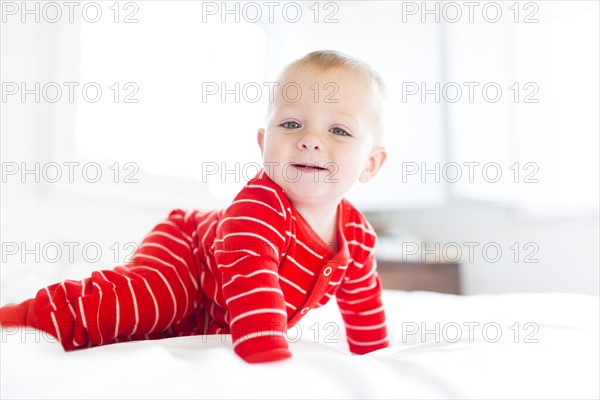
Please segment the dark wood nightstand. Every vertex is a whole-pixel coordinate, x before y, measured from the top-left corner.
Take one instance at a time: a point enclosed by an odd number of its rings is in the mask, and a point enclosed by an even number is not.
[[[455,263],[412,263],[383,259],[377,261],[377,270],[385,289],[393,289],[410,291],[421,290],[453,294],[460,294],[459,264]]]

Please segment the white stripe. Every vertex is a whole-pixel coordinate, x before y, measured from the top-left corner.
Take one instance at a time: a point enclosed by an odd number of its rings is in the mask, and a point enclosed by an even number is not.
[[[315,256],[320,259],[323,259],[323,256],[320,255],[315,252],[311,249],[305,244],[301,241],[294,235],[291,236],[296,240],[296,242],[299,244],[303,247],[309,252]]]
[[[241,251],[248,253],[253,256],[259,256],[259,254],[251,250],[247,249],[240,249],[236,250],[215,250],[214,252],[215,256],[217,253],[232,253],[243,252]]]
[[[175,227],[178,231],[189,243],[192,243],[193,242],[191,237],[181,230],[181,228],[176,224],[173,221],[167,220],[164,221],[160,223],[163,224]],[[179,215],[180,219],[182,218]]]
[[[334,281],[336,282],[332,281],[328,282],[328,285],[335,286],[341,284],[342,281],[341,280],[339,281]]]
[[[245,341],[256,337],[269,336],[269,335],[276,336],[283,336],[283,332],[279,331],[261,331],[253,333],[244,336],[237,339],[233,344],[234,347]]]
[[[274,189],[262,185],[258,185],[252,184],[251,185],[247,185],[248,188],[258,188],[263,189],[269,191],[273,193],[277,199],[281,208],[283,215],[284,219],[286,216],[285,209],[281,200],[277,193]]]
[[[259,308],[261,309],[257,309],[253,310],[240,314],[231,320],[230,325],[231,326],[232,326],[238,321],[241,319],[254,315],[259,314],[274,313],[283,315],[283,316],[287,317],[287,314],[282,310],[275,308]]]
[[[373,236],[376,236],[376,233],[372,230],[361,224],[359,224],[354,222],[350,222],[346,224],[345,223],[345,227],[350,227],[350,226],[358,228],[369,234]]]
[[[104,339],[102,335],[100,321],[99,323],[100,317],[100,309],[102,301],[103,295],[101,288],[96,282],[93,282],[93,285],[97,287],[99,294],[98,308],[97,317],[96,327],[100,333],[100,343],[98,344],[102,345],[104,341]]]
[[[343,288],[340,288],[339,290],[345,293],[352,294],[370,290],[376,287],[377,286],[377,282],[375,280],[372,284],[366,287],[364,287],[352,290],[348,290]]]
[[[289,260],[302,270],[312,276],[314,276],[314,272],[313,272],[309,270],[305,267],[303,266],[291,256],[288,256],[287,259]]]
[[[133,302],[134,313],[135,317],[135,323],[132,332],[129,334],[132,335],[137,331],[137,329],[139,321],[139,315],[137,298],[134,291],[132,284],[132,280],[127,276],[125,275],[123,276],[127,279]]]
[[[189,209],[191,210],[187,210],[184,217],[184,222],[189,222],[189,218],[193,212],[193,210]]]
[[[55,313],[53,310],[50,314],[56,331],[57,333],[57,337],[60,343],[61,342],[62,344],[62,338],[60,332],[58,323],[56,319]]]
[[[200,286],[204,292],[205,283],[204,285],[204,280],[206,273],[205,268],[201,268],[200,281]]]
[[[355,345],[364,346],[370,346],[380,344],[385,342],[388,340],[387,337],[383,339],[375,341],[365,342],[367,341],[360,341],[354,340],[348,337],[347,338],[348,342],[349,342]]]
[[[353,301],[348,300],[344,300],[337,297],[337,301],[340,303],[349,304],[355,304],[363,302],[371,299],[377,296],[378,296],[378,294],[374,294],[365,298],[357,300],[351,300]]]
[[[285,303],[287,307],[292,308],[290,309],[295,310],[298,308],[294,306],[286,301]]]
[[[364,326],[360,326],[345,324],[345,327],[350,329],[359,330],[370,330],[382,328],[386,326],[386,322],[382,322],[382,323],[376,325]]]
[[[86,316],[84,310],[82,301],[83,297],[79,297],[78,299],[79,307],[81,315],[82,320],[82,324],[84,327],[86,332],[89,332]]]
[[[218,291],[219,287],[219,283],[216,280],[211,261],[211,258],[207,255],[209,254],[205,254],[205,258],[210,274],[209,274],[213,280],[214,284],[214,291],[212,297],[209,297],[212,299],[216,302],[219,307],[224,308],[225,308],[219,301],[217,298]],[[218,269],[218,265],[216,273],[220,274],[220,272]]]
[[[46,287],[44,288],[48,296],[48,298],[53,309],[55,311],[58,309],[53,301],[52,297],[48,288],[49,287]]]
[[[252,217],[240,216],[238,217],[228,217],[221,220],[221,224],[228,220],[247,220],[255,222],[261,224],[266,227],[273,231],[275,233],[280,237],[282,241],[286,241],[285,240],[284,236],[271,225],[261,220]]]
[[[207,227],[207,232],[210,231],[211,226],[218,221],[215,219],[213,219],[216,211],[215,212],[211,212],[206,215],[203,217],[203,221],[196,226],[195,232],[196,232],[200,231],[201,227],[207,223],[207,222],[212,221],[208,229]]]
[[[71,302],[67,302],[68,306],[73,318],[73,320],[76,320],[76,314]],[[72,342],[74,347],[78,347],[82,344],[78,342],[77,342],[74,337],[73,338]],[[67,297],[67,292],[64,280],[61,284],[62,287],[65,292],[65,297]]]
[[[369,278],[374,274],[376,269],[374,264],[372,264],[371,270],[365,275],[359,278],[352,280],[347,280],[346,279],[345,284],[352,284],[363,281]]]
[[[73,320],[77,319],[77,315],[75,312],[75,310],[71,304],[70,302],[69,304],[69,309],[71,310],[71,314],[73,314]],[[85,281],[81,280],[81,296],[79,299],[81,302],[81,298],[85,293],[84,289]],[[73,344],[76,348],[80,346],[84,343],[80,343],[74,339],[76,338],[74,337],[73,337]],[[67,292],[67,287],[63,286],[65,290],[65,296]],[[85,322],[85,315],[83,315],[83,319]],[[86,325],[86,329],[87,331],[87,327]],[[64,281],[63,284],[64,286]]]
[[[306,294],[307,292],[298,285],[282,276],[280,276],[279,279],[291,286],[295,288],[301,292],[301,293]]]
[[[104,280],[112,284],[113,288],[113,294],[114,292],[116,306],[115,307],[115,330],[113,339],[118,337],[118,331],[120,324],[120,305],[118,296],[116,290],[116,284],[106,278],[102,271],[98,271],[98,273],[102,276]]]
[[[375,249],[374,248],[366,246],[366,245],[362,243],[355,240],[351,240],[347,242],[350,245],[354,245],[359,247],[367,251],[371,252]]]
[[[191,248],[190,244],[168,233],[156,230],[151,232],[147,235],[147,237],[158,236],[166,237],[174,242],[178,243],[184,246],[189,249]]]
[[[157,300],[150,286],[146,280],[145,278],[140,275],[140,277],[144,282],[146,287],[152,298],[154,304],[155,310],[155,315],[156,315],[154,323],[149,332],[153,332],[159,320],[160,311],[159,309]]]
[[[171,326],[176,316],[177,312],[177,303],[176,298],[172,289],[168,281],[160,271],[150,267],[145,266],[141,266],[141,268],[146,268],[152,270],[158,274],[161,278],[167,287],[172,297],[174,308],[172,319],[170,321],[166,326]]]
[[[205,242],[207,236],[209,232],[211,232],[213,225],[215,225],[217,222],[215,219],[209,226],[206,231],[202,237],[201,242],[204,253],[206,253]]]
[[[231,233],[227,234],[221,239],[218,239],[214,241],[217,242],[224,242],[226,238],[227,238],[231,236],[245,236],[256,237],[262,240],[266,243],[274,250],[277,259],[278,257],[279,259],[279,252],[277,248],[272,243],[262,236],[252,232],[239,232],[235,233]]]
[[[215,283],[215,291],[211,298],[216,302],[219,307],[223,308],[223,305],[218,302],[217,297],[218,285],[217,280],[214,275],[213,267],[207,252],[205,244],[208,233],[212,231],[214,225],[217,224],[217,220],[213,220],[204,233],[201,240],[202,246],[202,252],[206,261],[206,265],[211,273],[210,275]],[[203,268],[201,268],[202,272],[200,274],[200,285],[204,290],[204,277],[207,275]],[[208,219],[207,219],[198,226],[203,225],[205,221],[208,221]],[[206,329],[203,331],[206,333]]]
[[[284,216],[282,212],[276,210],[276,209],[269,205],[261,201],[249,199],[240,199],[242,200],[237,200],[231,203],[231,205],[238,203],[245,202],[250,202],[260,204],[272,210],[279,215],[283,217]]]
[[[206,261],[206,265],[211,273],[210,275],[215,283],[215,290],[211,298],[215,300],[218,303],[216,299],[217,295],[217,282],[213,274],[210,258],[207,251],[205,246],[206,238],[211,231],[213,226],[217,223],[217,220],[212,220],[212,221],[202,236],[202,240],[200,242],[202,246],[202,252]],[[207,273],[204,268],[201,268],[200,277],[200,286],[204,291],[204,278]],[[204,225],[209,219],[207,218],[201,223],[196,227],[196,231],[194,231],[194,236],[196,233],[200,228],[200,226]],[[206,325],[204,329],[204,333],[206,333],[208,325]],[[220,303],[218,307],[223,307]]]
[[[340,311],[344,314],[359,315],[370,315],[385,311],[384,310],[384,306],[381,306],[377,308],[372,310],[360,312],[351,311],[347,310],[342,310]]]
[[[233,266],[239,262],[251,256],[245,255],[247,256],[242,257],[238,259],[232,263],[228,264],[219,264],[218,268],[229,268]]]
[[[240,274],[233,275],[230,281],[224,284],[223,283],[222,289],[223,289],[228,285],[234,282],[238,277],[248,278],[258,274],[265,273],[271,274],[277,277],[279,277],[277,273],[271,270],[265,269],[260,269],[262,270],[258,270],[246,275]]]
[[[266,287],[268,288],[258,288],[247,291],[231,297],[225,301],[228,304],[232,301],[245,296],[256,293],[261,292],[274,292],[283,295],[281,289],[277,288],[270,288]]]
[[[73,318],[74,319],[76,319],[76,314],[71,303],[67,301],[67,304]],[[67,298],[67,291],[64,280],[60,285],[62,287],[65,294],[65,298]]]

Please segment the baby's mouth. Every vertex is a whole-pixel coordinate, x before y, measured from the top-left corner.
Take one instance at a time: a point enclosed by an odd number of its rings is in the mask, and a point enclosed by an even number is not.
[[[292,163],[291,165],[299,169],[309,171],[327,171],[328,169],[323,167],[319,167],[318,163],[312,164],[296,163]]]

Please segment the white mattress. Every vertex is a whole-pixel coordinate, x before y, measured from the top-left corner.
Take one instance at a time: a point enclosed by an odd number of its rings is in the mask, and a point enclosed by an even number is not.
[[[348,351],[339,314],[333,302],[322,308],[309,312],[298,328],[288,332],[293,358],[282,362],[257,365],[246,364],[233,353],[229,336],[199,336],[116,344],[66,353],[58,344],[36,330],[2,330],[0,398],[366,398],[599,398],[599,297],[573,294],[520,294],[459,296],[422,292],[385,291],[384,297],[392,346],[364,356],[352,356]],[[423,328],[430,330],[423,338]]]

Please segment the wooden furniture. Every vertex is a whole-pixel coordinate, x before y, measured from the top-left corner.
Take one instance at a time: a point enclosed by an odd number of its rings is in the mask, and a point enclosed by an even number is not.
[[[459,264],[455,263],[412,263],[383,259],[377,261],[377,270],[385,289],[393,289],[411,291],[422,290],[453,294],[460,294]]]

